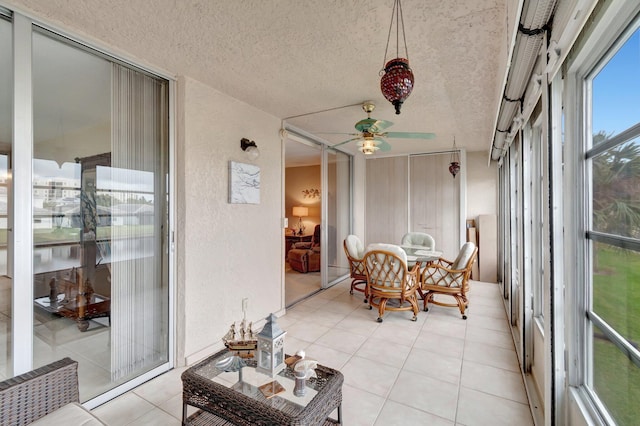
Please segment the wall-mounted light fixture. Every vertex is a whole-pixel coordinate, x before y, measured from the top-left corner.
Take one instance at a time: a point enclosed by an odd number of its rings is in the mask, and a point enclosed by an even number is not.
[[[245,138],[241,138],[241,147],[243,151],[247,154],[247,156],[250,160],[254,160],[258,158],[259,154],[259,151],[257,146],[256,143]]]

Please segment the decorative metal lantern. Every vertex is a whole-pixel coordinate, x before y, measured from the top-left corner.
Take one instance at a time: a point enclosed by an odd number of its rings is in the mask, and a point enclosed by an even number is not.
[[[400,114],[400,109],[404,101],[412,92],[414,84],[414,76],[412,70],[410,69],[408,59],[402,58],[395,58],[386,63],[380,84],[382,93],[386,99],[394,105],[396,114]]]
[[[414,76],[409,64],[409,59],[405,33],[401,2],[400,0],[394,0],[394,3],[383,64],[384,68],[380,71],[381,79],[380,84],[381,90],[385,98],[394,105],[396,114],[400,114],[400,109],[402,104],[411,93],[414,85]],[[396,58],[387,62],[387,57],[392,31],[394,24],[394,19],[396,28]],[[400,36],[401,34],[404,44],[404,57],[400,57],[399,47],[400,45]]]
[[[257,334],[257,364],[256,371],[275,377],[281,371],[285,368],[284,355],[284,339],[286,332],[281,329],[276,322],[277,317],[273,313],[266,317],[267,321],[262,331]]]
[[[459,174],[460,168],[459,152],[457,149],[455,141],[455,136],[454,138],[454,142],[452,151],[451,155],[450,164],[448,169],[455,179],[455,178],[458,172]]]
[[[449,171],[453,176],[455,178],[457,174],[460,170],[460,167],[459,162],[454,161],[450,163],[449,167]]]

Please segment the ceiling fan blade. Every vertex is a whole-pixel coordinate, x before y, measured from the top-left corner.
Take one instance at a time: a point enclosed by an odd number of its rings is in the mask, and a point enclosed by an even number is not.
[[[379,137],[374,138],[374,140],[378,142],[377,145],[377,147],[381,150],[379,151],[387,152],[391,150],[391,146],[388,142],[383,139]]]
[[[361,120],[356,123],[355,127],[358,131],[362,132],[366,132],[375,133],[393,125],[393,122],[371,118]]]
[[[377,120],[369,127],[369,132],[374,133],[378,133],[389,127],[393,125],[393,122],[388,121],[384,120]]]
[[[401,138],[424,139],[432,139],[436,137],[435,133],[430,133],[408,132],[385,132],[382,136],[394,138]]]
[[[312,132],[315,134],[321,135],[326,134],[339,135],[343,135],[358,136],[361,134],[359,133],[339,132]]]
[[[360,135],[359,137],[349,139],[345,141],[338,143],[334,145],[330,146],[330,148],[334,148],[343,145],[352,141],[361,139]]]

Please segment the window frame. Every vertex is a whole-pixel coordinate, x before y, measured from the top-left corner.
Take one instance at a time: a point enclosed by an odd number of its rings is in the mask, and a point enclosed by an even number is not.
[[[566,297],[566,360],[568,384],[579,405],[584,409],[583,414],[598,424],[615,424],[615,421],[592,387],[593,381],[592,373],[593,369],[592,328],[597,325],[623,353],[633,353],[633,349],[624,338],[592,311],[591,296],[593,283],[592,278],[592,265],[593,241],[601,241],[640,252],[640,241],[593,231],[591,203],[592,197],[592,179],[591,160],[605,150],[629,140],[630,135],[640,135],[640,122],[596,147],[592,147],[592,113],[591,106],[593,77],[599,72],[633,33],[640,28],[640,6],[633,1],[618,2],[604,1],[585,31],[578,39],[575,52],[571,52],[565,65],[565,78],[564,109],[566,114],[565,173],[564,191],[566,195],[564,219],[567,243],[564,258],[565,265],[576,265],[565,269]],[[628,358],[640,367],[640,359]]]

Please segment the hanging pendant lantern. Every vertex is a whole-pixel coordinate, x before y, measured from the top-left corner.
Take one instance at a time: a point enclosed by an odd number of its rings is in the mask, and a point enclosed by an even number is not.
[[[396,114],[400,114],[400,109],[405,99],[409,96],[412,91],[414,82],[414,77],[412,71],[409,67],[408,60],[403,58],[395,58],[385,64],[384,74],[381,79],[381,90],[386,99],[394,105]]]
[[[384,68],[380,71],[381,79],[380,84],[381,90],[385,98],[394,105],[396,114],[400,114],[400,109],[403,103],[412,92],[414,84],[414,76],[409,63],[401,4],[400,0],[395,0],[388,36],[384,60]],[[396,24],[396,58],[387,61],[387,55],[394,19],[395,18]],[[399,52],[400,30],[400,26],[402,29],[402,37],[404,42],[405,58],[401,57]]]
[[[459,172],[460,171],[460,167],[459,152],[457,149],[455,141],[455,136],[454,138],[453,151],[452,151],[449,168],[448,167],[449,172],[453,175],[454,179]]]

